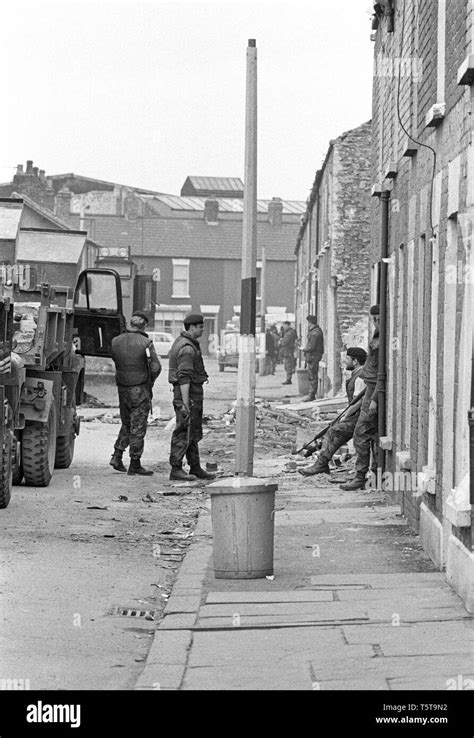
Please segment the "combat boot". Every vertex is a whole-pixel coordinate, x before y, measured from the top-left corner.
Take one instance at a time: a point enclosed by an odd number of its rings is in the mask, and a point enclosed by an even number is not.
[[[311,402],[315,400],[315,396],[310,394],[302,398],[301,402],[305,403],[307,402]]]
[[[330,470],[327,462],[317,460],[315,463],[308,467],[298,470],[301,475],[305,476],[309,476],[322,473],[330,474]]]
[[[208,472],[200,467],[190,467],[190,474],[193,475],[199,479],[212,480],[216,478],[216,475]]]
[[[116,471],[123,472],[127,471],[122,461],[123,451],[119,450],[120,449],[115,449],[114,454],[113,454],[109,463]]]
[[[188,474],[180,467],[172,467],[169,478],[170,480],[179,481],[196,481],[197,477],[192,474]]]
[[[282,385],[288,385],[292,384],[292,383],[291,379],[287,379],[286,381],[282,382]]]
[[[146,470],[141,464],[140,458],[130,458],[130,465],[128,471],[128,475],[132,475],[151,476],[154,472],[150,470]]]
[[[356,475],[353,479],[345,483],[340,485],[340,489],[347,491],[353,491],[361,489],[365,489],[366,480],[365,476]]]

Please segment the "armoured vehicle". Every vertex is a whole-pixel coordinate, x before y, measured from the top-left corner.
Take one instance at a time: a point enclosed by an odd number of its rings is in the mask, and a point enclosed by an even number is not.
[[[73,459],[75,439],[81,427],[76,408],[82,403],[86,356],[110,357],[111,339],[125,329],[119,274],[109,269],[87,269],[80,273],[75,288],[42,284],[27,291],[15,290],[13,285],[2,285],[0,299],[0,434],[2,444],[0,478],[0,509],[9,505],[12,486],[24,480],[27,486],[48,486],[55,468],[68,468]]]

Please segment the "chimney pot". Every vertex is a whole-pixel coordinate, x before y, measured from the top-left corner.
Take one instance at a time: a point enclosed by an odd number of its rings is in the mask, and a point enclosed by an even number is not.
[[[33,160],[27,160],[26,165],[26,173],[28,174],[32,174]]]
[[[45,180],[45,170],[41,170],[40,168],[39,173],[39,177],[42,182],[46,181]]]
[[[38,171],[39,171],[38,167],[33,167],[32,170],[33,175],[36,177],[38,177]]]

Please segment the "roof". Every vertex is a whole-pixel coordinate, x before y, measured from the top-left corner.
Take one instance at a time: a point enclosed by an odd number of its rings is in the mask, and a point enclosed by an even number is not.
[[[84,248],[86,237],[86,232],[53,230],[33,229],[20,229],[16,255],[17,261],[71,264],[78,264]]]
[[[182,195],[196,195],[217,194],[224,194],[236,197],[243,197],[244,185],[241,179],[237,177],[215,177],[193,176],[188,176],[183,185],[181,192]]]
[[[78,175],[72,172],[53,175],[48,175],[47,178],[53,180],[53,182],[65,180],[67,181],[74,180],[83,183],[91,183],[102,186],[100,188],[112,189],[115,187],[124,187],[138,193],[151,194],[159,194],[160,191],[134,187],[115,182],[98,179],[87,176]]]
[[[96,218],[95,223],[95,240],[104,246],[128,246],[132,243],[132,256],[178,257],[193,258],[230,259],[242,260],[242,220],[220,220],[216,225],[208,225],[203,218],[146,218],[143,233],[143,241],[136,241],[133,228],[124,228],[124,219],[118,216],[111,216],[106,218]],[[294,261],[294,244],[299,228],[299,223],[284,223],[278,227],[274,227],[267,221],[257,222],[257,258],[260,258],[260,247],[265,244],[267,260]]]
[[[35,200],[24,194],[13,192],[11,196],[13,198],[17,198],[23,201],[23,203],[46,219],[48,219],[51,223],[56,225],[65,230],[70,230],[71,226],[65,221],[59,218],[50,210],[39,205]]]
[[[2,199],[0,202],[0,239],[9,240],[15,240],[16,238],[22,213],[23,205],[21,200]]]
[[[165,194],[152,197],[143,198],[152,209],[157,210],[153,207],[154,199],[165,204],[173,210],[190,211],[204,211],[206,197],[190,196],[185,197]],[[243,200],[238,198],[222,198],[216,197],[221,212],[227,212],[242,213],[244,205]],[[306,203],[302,201],[286,200],[282,200],[283,214],[303,214],[306,209]],[[257,200],[257,213],[268,213],[268,203],[272,200]]]

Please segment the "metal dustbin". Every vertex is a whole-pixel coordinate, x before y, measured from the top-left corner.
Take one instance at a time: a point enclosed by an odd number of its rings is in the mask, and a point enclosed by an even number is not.
[[[207,487],[211,496],[211,514],[213,538],[214,578],[235,579],[248,579],[261,578],[273,575],[274,519],[275,495],[278,485],[268,480],[248,477],[234,477],[214,482]]]
[[[309,395],[309,382],[308,373],[307,369],[300,369],[302,368],[296,370],[298,391],[299,395]]]

